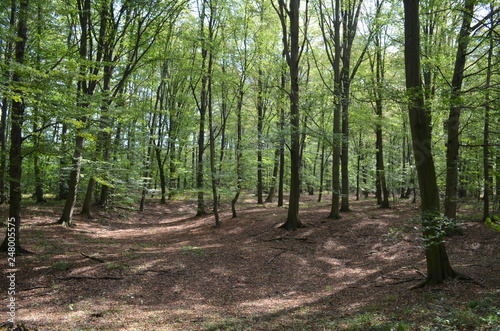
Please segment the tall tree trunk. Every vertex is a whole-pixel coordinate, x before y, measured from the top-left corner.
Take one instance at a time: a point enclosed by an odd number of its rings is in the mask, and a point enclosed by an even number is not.
[[[493,40],[493,34],[494,22],[491,18],[489,33],[488,32],[489,44],[488,57],[487,61],[485,91],[485,108],[483,142],[483,170],[484,174],[483,177],[484,182],[483,205],[483,220],[490,218],[490,210],[493,179],[491,175],[492,165],[491,167],[490,144],[490,125],[491,99],[490,91],[491,87],[492,66],[493,52],[494,47]],[[493,5],[490,5],[491,10],[493,10]]]
[[[213,209],[215,221],[215,227],[217,228],[221,226],[219,214],[219,201],[217,185],[218,182],[217,175],[215,151],[215,136],[213,124],[213,112],[212,89],[212,75],[213,55],[211,50],[209,57],[209,61],[208,70],[209,74],[208,87],[208,105],[209,135],[210,157],[211,180],[213,204]],[[212,36],[213,31],[210,30]],[[211,19],[213,18],[211,15]]]
[[[279,207],[283,206],[284,202],[284,197],[285,163],[285,138],[284,134],[285,124],[285,109],[284,105],[280,102],[280,119],[279,123],[280,127],[279,132],[279,167],[278,190],[278,197],[277,206]],[[281,77],[281,90],[284,91],[286,87],[286,81],[285,72],[282,68]]]
[[[299,73],[300,51],[299,39],[300,29],[299,24],[300,0],[290,0],[288,10],[285,5],[284,1],[280,1],[280,7],[278,11],[283,29],[283,42],[290,75],[290,130],[290,160],[291,164],[290,179],[290,194],[288,212],[286,221],[281,227],[290,231],[304,226],[300,221],[299,214],[300,188],[301,181],[300,170],[301,166],[300,149],[300,130],[299,91]],[[287,21],[289,21],[289,36],[287,32]]]
[[[149,123],[149,134],[148,145],[144,161],[143,180],[143,186],[140,204],[139,210],[142,212],[145,208],[145,202],[148,189],[151,183],[151,159],[153,150],[154,140],[154,131],[156,126],[157,120],[157,113],[155,112],[152,116]]]
[[[264,88],[262,79],[263,75],[263,71],[262,68],[259,68],[258,73],[257,86],[258,84],[257,99],[257,135],[258,139],[257,146],[257,204],[263,204],[263,153],[262,151],[264,142],[262,140],[263,133],[264,111],[264,96],[263,98]]]
[[[42,203],[47,201],[44,199],[43,180],[42,170],[40,164],[40,137],[42,133],[39,130],[39,124],[41,121],[40,114],[40,110],[37,104],[36,106],[33,107],[33,115],[34,119],[33,126],[33,141],[34,147],[33,162],[33,166],[35,181],[35,192],[34,196],[37,203]],[[42,36],[42,27],[43,21],[41,4],[37,2],[36,7],[37,14],[36,23],[36,31],[37,35]],[[41,59],[40,42],[39,38],[36,42],[36,62],[35,66],[37,70],[40,70]]]
[[[61,152],[61,156],[59,160],[59,182],[57,200],[63,200],[67,199],[68,193],[68,173],[66,168],[68,167],[68,161],[66,157]],[[61,129],[61,144],[60,151],[66,151],[67,141],[66,137],[67,131],[67,124],[63,122]]]
[[[240,82],[238,90],[237,115],[237,127],[236,156],[236,169],[237,175],[236,192],[234,197],[231,202],[232,212],[232,217],[235,218],[237,217],[236,204],[239,198],[242,188],[243,177],[242,160],[242,145],[241,147],[242,139],[242,111],[243,105],[244,89],[245,75],[243,74]]]
[[[8,138],[7,129],[7,123],[9,107],[10,102],[8,97],[3,96],[2,101],[0,124],[0,204],[8,201],[6,184],[7,182],[7,136]],[[13,40],[8,40],[5,47],[5,67],[9,69],[12,60],[13,44]],[[11,8],[9,22],[9,27],[14,27],[17,9],[16,5],[16,1],[11,1]],[[3,77],[5,86],[11,79],[11,74],[10,70],[5,70]]]
[[[206,215],[204,195],[204,163],[205,141],[205,126],[208,103],[208,83],[210,74],[207,68],[209,53],[209,40],[207,43],[205,32],[205,24],[207,0],[203,0],[200,19],[201,25],[200,31],[202,40],[201,50],[202,60],[201,69],[202,73],[201,84],[200,99],[198,104],[198,108],[200,116],[199,122],[198,143],[198,151],[196,169],[196,186],[198,191],[197,206],[197,211],[196,216]]]
[[[360,195],[361,173],[362,175],[361,166],[361,161],[363,160],[362,149],[362,132],[360,129],[359,133],[358,146],[357,160],[356,173],[356,201],[360,201]]]
[[[427,279],[420,285],[440,283],[449,278],[453,278],[457,276],[456,272],[451,267],[440,230],[440,217],[439,194],[434,163],[431,148],[431,118],[429,110],[425,105],[424,92],[422,87],[420,63],[420,37],[419,14],[419,0],[404,0],[405,26],[405,64],[406,86],[409,100],[408,106],[413,144],[413,150],[416,163],[421,199],[421,213],[425,253],[427,264]]]
[[[342,105],[340,101],[341,99],[341,82],[340,59],[341,48],[340,41],[340,0],[335,0],[334,40],[335,57],[333,62],[334,80],[335,105],[334,112],[333,135],[333,152],[332,175],[332,200],[330,213],[328,217],[330,219],[340,219],[340,195],[341,191],[340,180],[340,169],[341,147],[341,109]]]
[[[0,246],[0,251],[8,251],[9,247],[9,238],[11,238],[10,224],[14,223],[14,242],[15,254],[25,251],[20,244],[21,207],[22,193],[21,187],[22,167],[22,128],[25,118],[24,92],[20,87],[22,80],[22,74],[16,69],[12,76],[12,82],[15,87],[13,92],[19,97],[12,100],[11,119],[11,130],[10,137],[11,143],[9,153],[9,183],[10,187],[9,192],[9,226],[7,229],[5,238]],[[16,63],[20,66],[24,65],[25,59],[26,44],[28,39],[27,30],[29,4],[28,0],[21,0],[19,4],[15,50],[14,58]]]
[[[204,193],[204,162],[205,140],[205,130],[206,112],[206,108],[205,93],[206,95],[205,87],[203,87],[201,105],[199,110],[200,114],[199,126],[198,141],[198,151],[196,169],[196,186],[198,190],[197,211],[196,215],[201,216],[206,214],[205,208]],[[206,86],[206,83],[201,83]],[[204,81],[207,78],[203,78]]]
[[[446,181],[446,186],[444,206],[444,215],[450,219],[456,219],[457,209],[458,175],[459,144],[460,124],[460,117],[462,105],[461,92],[464,75],[470,31],[470,26],[472,19],[474,7],[476,0],[466,0],[463,13],[463,19],[457,42],[458,44],[450,94],[450,109],[447,124]]]
[[[349,199],[349,107],[350,91],[349,64],[350,60],[348,59],[344,60],[343,69],[344,72],[342,88],[343,92],[342,107],[342,133],[341,156],[341,183],[342,181],[341,190],[341,202],[340,211],[345,212],[350,212]]]
[[[2,105],[0,121],[0,204],[1,204],[7,201],[6,183],[7,163],[7,116],[9,109],[9,100],[5,96],[2,100]]]
[[[81,0],[79,3],[79,12],[81,35],[79,48],[80,66],[79,78],[77,90],[78,94],[77,107],[83,110],[89,108],[90,104],[88,99],[92,96],[95,88],[95,82],[87,80],[88,58],[88,43],[90,36],[90,18],[91,0]],[[77,197],[82,157],[84,145],[84,137],[79,133],[77,128],[75,135],[75,148],[72,161],[72,169],[69,178],[68,192],[61,218],[58,220],[58,224],[70,227],[75,226],[72,218]],[[86,127],[88,118],[82,115],[78,120]]]
[[[376,126],[376,188],[376,192],[377,202],[381,208],[390,208],[388,196],[389,196],[386,181],[385,170],[383,152],[383,146],[382,127],[379,121]],[[377,105],[377,114],[380,122],[382,119],[382,109],[381,100],[378,100],[381,105]]]
[[[168,199],[170,200],[174,198],[177,186],[177,179],[178,179],[176,163],[176,144],[175,140],[169,139],[169,176],[169,180]],[[165,176],[163,166],[160,172],[160,177],[161,181],[165,182]],[[162,190],[162,203],[165,203],[163,189]]]
[[[319,186],[319,192],[317,202],[321,202],[323,197],[324,184],[325,160],[325,145],[326,139],[323,137],[321,137],[318,142],[320,146],[321,150],[320,155]],[[324,126],[325,120],[325,111],[322,111],[320,115],[320,121]]]

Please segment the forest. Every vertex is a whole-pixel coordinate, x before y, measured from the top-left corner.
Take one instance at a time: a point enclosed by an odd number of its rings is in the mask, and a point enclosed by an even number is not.
[[[496,330],[500,324],[500,242],[500,2],[496,0],[8,0],[0,2],[0,203],[5,284],[0,295],[7,306],[4,328],[17,329],[68,330],[65,318],[73,330],[199,330],[443,330]],[[332,313],[326,312],[340,301],[350,303]],[[157,316],[170,304],[172,311],[162,319]],[[51,317],[43,322],[36,311]],[[327,282],[344,283],[342,290]],[[451,301],[444,309],[438,302]],[[425,319],[431,312],[439,317]]]

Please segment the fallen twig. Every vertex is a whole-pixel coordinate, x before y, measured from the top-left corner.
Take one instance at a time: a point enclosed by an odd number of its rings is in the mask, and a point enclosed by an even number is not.
[[[286,252],[286,250],[284,250],[280,252],[271,258],[267,263],[269,264],[276,258]]]
[[[61,280],[65,280],[78,279],[85,279],[98,280],[102,279],[117,280],[123,279],[123,277],[109,276],[98,277],[86,276],[69,276],[67,277],[61,277],[57,279]]]
[[[258,236],[266,232],[270,229],[274,227],[278,224],[280,223],[275,223],[273,224],[267,228],[262,231],[259,232],[255,234],[251,234],[248,236],[253,237]]]
[[[50,286],[34,286],[29,288],[23,289],[18,290],[21,292],[22,291],[28,291],[36,289],[46,288],[50,288]]]
[[[315,243],[315,242],[307,238],[303,238],[287,237],[276,237],[278,238],[265,239],[261,241],[266,242],[278,241],[289,240],[294,240],[303,241],[309,243]]]
[[[82,252],[79,253],[86,258],[96,261],[100,263],[104,263],[106,262],[98,258],[87,255]]]

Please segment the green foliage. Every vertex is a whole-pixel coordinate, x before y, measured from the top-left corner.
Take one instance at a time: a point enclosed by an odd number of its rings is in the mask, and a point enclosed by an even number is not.
[[[440,244],[442,241],[444,236],[455,233],[461,233],[460,227],[461,221],[449,218],[445,216],[439,215],[439,213],[427,212],[423,212],[420,216],[421,230],[423,234],[422,237],[422,246],[424,250],[434,245]],[[410,223],[416,223],[416,220],[411,220]]]
[[[486,224],[492,229],[496,231],[500,231],[500,218],[496,215],[491,218],[487,218],[485,221]]]

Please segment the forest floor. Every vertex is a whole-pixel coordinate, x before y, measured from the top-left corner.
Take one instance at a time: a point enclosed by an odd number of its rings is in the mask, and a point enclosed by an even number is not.
[[[465,235],[446,239],[450,261],[456,270],[471,277],[474,281],[453,280],[441,285],[410,290],[424,279],[426,265],[419,237],[418,209],[408,201],[394,201],[391,209],[379,209],[373,199],[351,202],[352,212],[342,213],[341,220],[330,220],[328,199],[321,203],[316,202],[317,197],[303,196],[300,217],[306,227],[290,233],[277,227],[286,219],[286,208],[278,208],[275,204],[255,205],[255,197],[247,196],[240,200],[238,218],[231,218],[228,204],[221,207],[222,228],[215,228],[213,215],[194,217],[196,206],[192,201],[180,200],[170,201],[165,205],[150,201],[144,212],[119,208],[96,211],[92,220],[75,215],[76,228],[66,228],[53,224],[61,212],[61,205],[50,202],[42,205],[26,204],[23,210],[22,246],[33,253],[17,257],[16,322],[25,324],[25,330],[347,330],[500,330],[500,233],[492,230],[478,220],[479,210],[463,209]],[[0,291],[2,320],[6,320],[7,281],[2,281]]]

